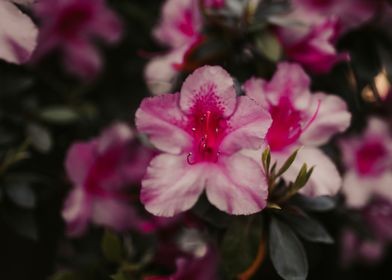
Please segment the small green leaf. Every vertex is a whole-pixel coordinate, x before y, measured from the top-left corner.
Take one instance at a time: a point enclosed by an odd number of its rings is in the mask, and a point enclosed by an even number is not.
[[[223,262],[223,266],[227,274],[232,277],[241,273],[247,269],[252,263],[256,257],[263,230],[262,221],[259,216],[251,216],[244,219],[236,217],[225,233],[221,246],[221,253]]]
[[[281,167],[277,173],[276,176],[278,177],[285,173],[289,168],[292,164],[296,158],[298,153],[298,149],[296,150],[295,150],[293,154],[289,157]]]
[[[66,107],[59,106],[57,107],[50,107],[43,109],[40,113],[40,117],[45,121],[57,124],[68,124],[76,121],[79,119],[79,115],[75,111],[70,108]]]
[[[123,254],[122,243],[120,239],[117,235],[112,232],[108,230],[105,230],[102,240],[101,247],[103,254],[108,261],[113,262],[121,262],[123,258]]]
[[[265,57],[271,61],[273,62],[277,62],[281,57],[283,52],[282,51],[282,47],[280,43],[274,34],[270,32],[264,32],[260,34],[259,34],[255,42],[257,50]]]
[[[262,161],[265,172],[268,173],[269,171],[270,164],[271,160],[270,148],[268,146],[263,152],[262,157]]]
[[[271,260],[278,274],[285,280],[306,280],[308,273],[308,263],[306,254],[302,244],[290,227],[272,216],[269,233],[269,249]]]

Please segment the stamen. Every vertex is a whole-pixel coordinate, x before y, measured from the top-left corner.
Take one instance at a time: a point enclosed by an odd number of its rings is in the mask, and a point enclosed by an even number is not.
[[[195,161],[191,161],[191,159],[193,156],[192,152],[190,152],[187,156],[187,163],[191,165],[193,165],[197,162]]]
[[[317,116],[318,115],[321,104],[321,100],[318,100],[317,105],[316,111],[315,112],[309,121],[306,125],[302,130],[303,133],[312,123],[313,123]]]

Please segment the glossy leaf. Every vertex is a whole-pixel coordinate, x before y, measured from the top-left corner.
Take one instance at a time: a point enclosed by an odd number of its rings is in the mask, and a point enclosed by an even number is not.
[[[308,263],[305,251],[301,242],[293,231],[289,226],[275,218],[272,218],[271,221],[269,233],[269,251],[272,262],[278,274],[285,280],[306,280],[308,273]]]

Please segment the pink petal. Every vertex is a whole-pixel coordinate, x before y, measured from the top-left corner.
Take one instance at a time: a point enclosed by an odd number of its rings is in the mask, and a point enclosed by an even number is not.
[[[86,143],[76,143],[71,146],[68,151],[66,157],[65,162],[65,166],[68,176],[71,180],[76,186],[83,185],[87,175],[94,162],[96,159],[95,149],[96,149],[96,141],[91,141]]]
[[[38,32],[36,27],[32,21],[27,15],[20,11],[21,10],[10,1],[1,0],[0,3],[0,47],[0,59],[6,60],[7,62],[20,64],[28,61],[36,46],[37,36]]]
[[[179,72],[174,66],[183,62],[184,55],[188,49],[187,45],[180,48],[177,48],[168,53],[164,55],[153,58],[146,66],[144,76],[149,89],[155,95],[157,95],[170,92],[174,85]]]
[[[277,104],[281,97],[287,97],[296,105],[294,106],[300,108],[304,106],[308,100],[310,96],[310,79],[304,71],[300,65],[296,64],[284,63],[280,63],[273,77],[269,83],[264,87],[267,92],[267,97],[270,102],[275,105]]]
[[[307,184],[301,190],[302,193],[308,196],[324,196],[322,195],[333,196],[341,189],[342,183],[341,177],[335,165],[328,156],[327,156],[320,150],[316,148],[304,147],[299,150],[299,151],[296,159],[287,172],[283,174],[283,178],[287,181],[294,181],[298,174],[303,164],[306,163],[309,169],[314,165],[314,170]],[[290,153],[281,153],[283,154],[273,153],[272,156],[272,162],[277,159],[280,165],[290,156]]]
[[[264,80],[259,78],[252,78],[250,79],[244,83],[243,88],[243,89],[248,97],[252,99],[265,109],[269,108],[269,102],[267,98],[267,94],[266,89],[265,89],[268,83]]]
[[[78,187],[72,190],[65,201],[63,210],[62,211],[62,216],[66,223],[67,227],[67,234],[71,236],[78,236],[84,233],[88,225],[91,215],[92,199],[82,188]]]
[[[238,97],[238,104],[236,110],[230,119],[228,133],[222,142],[220,148],[223,154],[231,154],[237,151],[245,148],[254,149],[260,149],[266,134],[272,122],[270,115],[260,106],[255,102],[249,98],[244,96]]]
[[[189,0],[166,0],[162,10],[162,17],[159,24],[157,26],[154,31],[154,36],[163,44],[175,48],[179,48],[185,44],[189,44],[194,38],[198,36],[202,23],[202,19],[197,6],[198,5],[197,1]]]
[[[315,114],[315,109],[318,102],[320,105],[317,114],[314,119],[305,130],[302,134],[300,138],[301,143],[308,145],[321,145],[326,143],[334,135],[345,131],[350,126],[351,120],[351,115],[344,100],[339,97],[332,95],[327,95],[322,93],[318,93],[311,96],[311,104],[307,107],[309,108],[307,113],[311,116]]]
[[[187,164],[187,156],[183,154],[177,155],[161,154],[154,158],[151,162],[147,170],[146,176],[142,182],[141,200],[147,210],[151,213],[158,216],[169,217],[173,216],[178,213],[190,209],[196,202],[204,187],[205,180],[203,165],[198,164],[194,165]]]
[[[221,157],[219,164],[208,170],[209,174],[206,185],[206,191],[208,199],[212,204],[222,211],[235,215],[249,215],[260,211],[265,208],[268,194],[268,188],[265,177],[260,165],[250,158],[237,153],[230,157]]]
[[[358,176],[355,172],[348,172],[345,176],[343,182],[343,188],[342,190],[346,200],[346,204],[350,207],[354,208],[358,208],[362,207],[369,201],[372,196],[374,192],[374,185],[378,183],[374,178],[362,178]]]
[[[224,69],[218,66],[204,66],[196,70],[190,75],[187,78],[183,84],[181,89],[180,102],[180,106],[183,111],[190,114],[195,105],[199,102],[206,106],[209,104],[213,107],[218,107],[222,112],[223,116],[227,117],[234,112],[236,104],[236,92],[233,79]]]
[[[109,227],[117,231],[123,231],[128,229],[132,227],[137,227],[141,220],[137,214],[135,209],[124,201],[112,198],[96,197],[93,202],[92,215],[92,220],[95,224]]]
[[[93,45],[88,42],[81,40],[74,40],[73,43],[69,42],[69,45],[65,46],[64,51],[64,63],[68,71],[82,78],[90,79],[94,77],[98,74],[101,69],[102,65],[101,57]]]
[[[178,107],[179,97],[179,93],[174,94],[167,94],[150,98],[145,98],[142,102],[136,113],[136,125],[139,132],[147,134],[151,142],[159,149],[166,152],[174,154],[180,154],[181,152],[189,150],[192,144],[192,137],[184,129],[185,125],[185,121],[183,113]]]
[[[135,137],[134,133],[128,125],[124,123],[115,123],[108,128],[104,130],[99,138],[98,142],[98,146],[97,148],[99,153],[102,153],[113,146],[124,145],[128,143],[134,139]]]

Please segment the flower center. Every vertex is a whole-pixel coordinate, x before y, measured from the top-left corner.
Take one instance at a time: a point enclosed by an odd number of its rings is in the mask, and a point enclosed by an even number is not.
[[[220,154],[219,149],[219,145],[221,141],[223,132],[224,132],[226,125],[226,121],[219,116],[221,115],[211,111],[207,111],[202,114],[196,114],[194,117],[193,127],[191,129],[194,139],[194,147],[193,152],[189,153],[187,159],[189,164],[192,164],[203,161],[212,162],[217,162],[218,158]]]
[[[196,31],[194,27],[192,10],[191,9],[187,9],[184,13],[183,17],[180,19],[182,20],[177,23],[177,27],[181,33],[182,32],[185,36],[191,37],[193,37],[196,35]]]
[[[367,176],[378,175],[383,172],[384,172],[387,167],[386,165],[388,154],[386,147],[379,141],[374,140],[364,144],[356,153],[356,160],[357,170],[359,174]]]
[[[272,118],[272,122],[271,126],[267,132],[266,139],[272,151],[280,151],[296,142],[304,131],[308,128],[315,119],[318,113],[320,105],[319,101],[314,114],[306,124],[303,123],[303,117],[301,111],[294,108],[290,100],[286,97],[282,97],[277,105],[271,105],[269,111]]]
[[[60,16],[57,21],[55,29],[56,29],[57,33],[64,37],[69,38],[77,36],[82,28],[92,17],[93,12],[91,6],[86,4],[81,4],[77,3],[67,7],[62,11]]]

